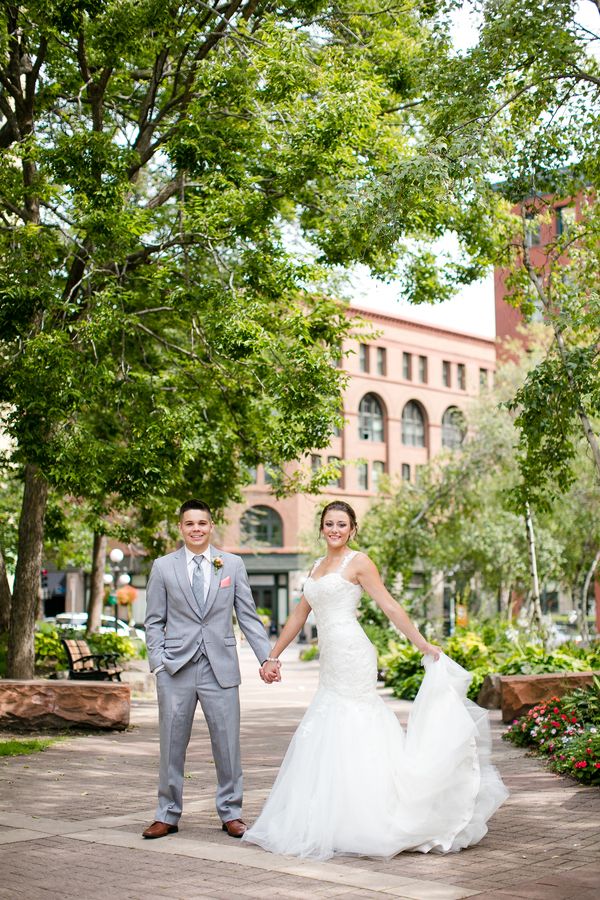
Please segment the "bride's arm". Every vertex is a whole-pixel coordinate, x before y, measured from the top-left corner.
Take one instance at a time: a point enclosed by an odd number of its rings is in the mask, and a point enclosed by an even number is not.
[[[280,655],[298,634],[304,625],[311,610],[310,605],[303,596],[300,601],[288,618],[270,654],[269,660],[263,664],[262,669],[264,674],[265,680],[279,680],[278,674],[279,668],[278,659]]]
[[[361,553],[357,557],[353,566],[354,574],[361,586],[377,604],[389,619],[417,648],[420,652],[432,655],[437,660],[440,655],[440,649],[429,643],[412,622],[403,608],[389,593],[382,581],[376,566],[366,555]]]

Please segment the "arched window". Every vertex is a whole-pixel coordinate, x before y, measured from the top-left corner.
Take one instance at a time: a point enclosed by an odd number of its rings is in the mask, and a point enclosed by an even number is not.
[[[444,413],[442,419],[442,446],[445,448],[455,449],[461,446],[465,435],[465,423],[463,413],[456,407],[449,407]]]
[[[249,544],[276,547],[283,547],[283,524],[280,515],[270,507],[258,505],[252,507],[245,511],[240,520],[240,531],[241,543],[245,545]]]
[[[402,413],[402,443],[408,446],[425,447],[425,417],[419,404],[414,401],[409,401],[405,406]]]
[[[359,439],[380,442],[384,441],[384,418],[382,405],[377,397],[373,394],[369,393],[364,396],[360,402],[359,407]]]

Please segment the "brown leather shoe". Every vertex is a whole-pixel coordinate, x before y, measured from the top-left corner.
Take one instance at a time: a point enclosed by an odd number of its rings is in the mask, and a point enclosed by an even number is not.
[[[246,824],[240,819],[236,819],[223,823],[222,830],[227,832],[229,836],[236,838],[241,838],[247,828]]]
[[[142,836],[147,839],[154,839],[163,837],[178,832],[178,826],[159,821],[154,821],[142,834]]]

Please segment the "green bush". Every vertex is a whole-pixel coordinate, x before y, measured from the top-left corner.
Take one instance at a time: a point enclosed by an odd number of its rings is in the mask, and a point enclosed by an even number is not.
[[[39,622],[34,633],[35,670],[64,670],[68,668],[66,652],[61,640],[62,633],[50,623]]]
[[[138,644],[143,644],[143,641],[135,641],[128,637],[123,636],[110,632],[105,633],[96,633],[89,635],[86,639],[92,653],[96,654],[109,653],[118,654],[119,658],[124,660],[139,657],[140,655]]]
[[[556,649],[552,651],[546,651],[541,644],[526,644],[521,647],[517,645],[517,651],[513,653],[498,666],[497,671],[503,675],[526,674],[539,674],[560,671],[590,671],[590,663],[588,655],[584,657],[575,656],[561,649]]]
[[[300,652],[299,659],[303,661],[311,661],[319,658],[319,649],[317,644],[315,644]]]
[[[422,654],[409,642],[390,641],[387,653],[380,655],[380,665],[384,672],[384,681],[387,686],[392,687],[394,695],[400,698],[411,700],[416,696],[424,676],[424,669],[422,665]]]

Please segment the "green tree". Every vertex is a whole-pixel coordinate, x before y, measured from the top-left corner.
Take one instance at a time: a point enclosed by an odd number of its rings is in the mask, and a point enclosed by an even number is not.
[[[600,477],[600,452],[598,414],[600,407],[600,365],[597,346],[600,329],[599,281],[600,211],[595,200],[600,182],[600,65],[597,54],[598,29],[584,28],[578,19],[579,0],[546,0],[532,5],[528,0],[483,0],[473,4],[480,17],[479,37],[474,47],[451,58],[436,57],[432,62],[427,100],[428,131],[433,145],[443,143],[458,184],[479,201],[472,204],[478,211],[467,239],[476,258],[508,269],[511,301],[528,317],[537,306],[555,337],[546,357],[530,374],[515,399],[523,479],[518,492],[522,506],[530,501],[539,507],[572,482],[579,435],[583,435]],[[532,249],[532,236],[540,220],[547,219],[554,201],[573,207],[576,197],[583,197],[580,220],[566,228],[543,247],[543,254]],[[583,4],[597,15],[600,29],[600,8],[595,0]]]
[[[343,306],[327,298],[325,267],[361,260],[382,274],[391,271],[403,237],[435,234],[461,198],[449,195],[437,154],[416,155],[412,111],[419,107],[419,75],[445,46],[428,24],[435,11],[417,0],[411,5],[365,0],[332,4],[315,0],[274,3],[238,0],[215,4],[161,0],[36,0],[3,4],[0,15],[0,371],[1,424],[13,440],[12,460],[22,468],[24,483],[11,618],[9,672],[19,678],[33,673],[33,625],[49,490],[87,500],[98,524],[136,506],[142,526],[150,532],[180,494],[201,493],[217,510],[236,497],[248,471],[261,460],[277,466],[325,444],[338,417],[342,375],[335,367],[342,341],[353,327]],[[368,185],[393,172],[395,226]],[[315,248],[318,259],[308,262],[290,246],[289,228],[299,229]]]

